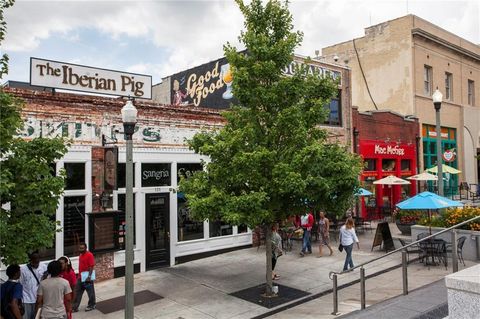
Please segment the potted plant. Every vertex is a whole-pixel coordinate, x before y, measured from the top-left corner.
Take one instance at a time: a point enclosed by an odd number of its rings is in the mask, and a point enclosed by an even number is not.
[[[403,235],[411,235],[411,226],[417,224],[418,221],[424,216],[424,212],[419,210],[400,210],[395,213],[395,215],[396,225]]]

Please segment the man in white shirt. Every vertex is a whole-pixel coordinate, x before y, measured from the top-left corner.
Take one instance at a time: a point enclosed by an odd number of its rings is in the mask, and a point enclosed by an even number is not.
[[[40,257],[38,253],[33,253],[29,256],[31,261],[28,264],[21,266],[21,271],[20,282],[23,287],[23,302],[25,310],[23,317],[23,319],[34,319],[36,314],[35,313],[35,305],[37,297],[37,292],[40,282],[45,274],[47,273],[47,269],[46,265],[40,263]]]

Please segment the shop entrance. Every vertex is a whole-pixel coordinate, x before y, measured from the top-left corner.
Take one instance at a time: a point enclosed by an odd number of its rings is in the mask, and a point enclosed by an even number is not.
[[[145,194],[146,234],[146,268],[147,270],[169,265],[169,261],[170,257],[169,252],[170,237],[169,222],[169,193],[154,193],[150,194]]]

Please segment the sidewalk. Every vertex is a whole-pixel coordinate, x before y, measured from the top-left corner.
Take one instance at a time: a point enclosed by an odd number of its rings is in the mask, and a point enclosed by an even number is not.
[[[250,248],[231,252],[167,268],[158,269],[135,275],[135,291],[149,290],[164,298],[135,307],[135,317],[139,319],[160,318],[178,319],[213,318],[242,318],[265,317],[270,314],[272,318],[337,318],[330,314],[333,310],[331,293],[318,298],[312,299],[315,295],[332,289],[332,283],[328,276],[330,271],[338,271],[342,269],[345,255],[337,250],[338,243],[333,240],[334,255],[330,257],[315,258],[318,251],[318,245],[314,242],[314,254],[301,258],[298,254],[300,247],[297,242],[293,251],[279,258],[276,271],[281,277],[276,283],[308,292],[310,301],[299,304],[289,310],[283,305],[271,309],[228,295],[234,292],[261,284],[265,282],[265,249]],[[367,305],[373,304],[401,294],[402,290],[401,269],[397,269],[377,277],[367,280]],[[409,266],[409,286],[410,290],[441,279],[452,271],[439,266],[429,268],[417,263]],[[339,311],[344,314],[360,308],[359,284],[339,290]],[[124,295],[124,281],[122,277],[96,284],[97,302]],[[353,258],[355,264],[362,263],[382,254],[377,248],[371,253],[371,246],[375,232],[367,232],[359,235],[361,250],[354,249]],[[123,310],[105,315],[99,311],[84,312],[87,297],[85,293],[79,312],[74,314],[74,318],[123,318]],[[401,254],[394,254],[366,268],[366,275],[397,265],[401,263]],[[358,279],[359,270],[339,277],[339,285]],[[389,225],[394,237],[397,230],[394,225]],[[280,307],[283,312],[271,313]]]

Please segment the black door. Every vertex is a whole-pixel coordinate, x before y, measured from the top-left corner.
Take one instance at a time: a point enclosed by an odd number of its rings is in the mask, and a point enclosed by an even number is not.
[[[146,223],[146,268],[151,269],[169,265],[169,236],[169,193],[156,193],[154,194],[146,194],[145,201]]]

